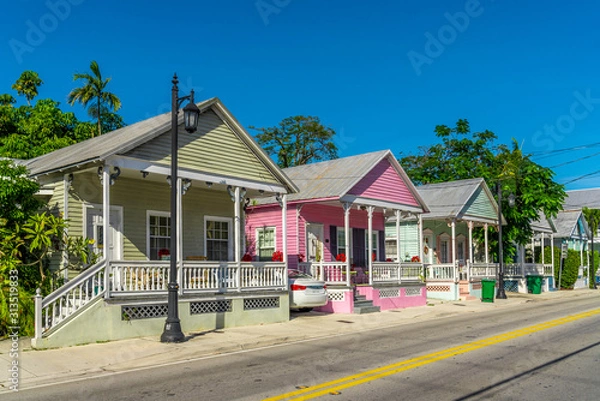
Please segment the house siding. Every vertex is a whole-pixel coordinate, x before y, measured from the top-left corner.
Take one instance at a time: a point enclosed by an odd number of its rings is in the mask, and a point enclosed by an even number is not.
[[[465,211],[464,215],[483,218],[491,220],[497,220],[497,213],[493,206],[492,202],[490,200],[483,189],[484,188],[479,187],[476,192],[469,200],[467,204],[464,209]]]
[[[110,188],[110,206],[123,206],[123,260],[146,260],[147,211],[170,212],[170,187],[166,184],[159,184],[154,182],[124,178],[120,178]],[[204,255],[204,215],[232,218],[233,224],[234,206],[226,192],[191,187],[182,198],[183,224],[182,228],[183,236],[183,257],[190,256]],[[97,176],[93,174],[78,174],[74,180],[69,203],[70,234],[79,236],[83,235],[84,217],[84,210],[87,204],[102,205],[102,188]],[[233,237],[233,226],[230,233]]]
[[[341,207],[322,205],[306,204],[301,207],[299,215],[295,207],[288,208],[287,220],[288,250],[288,257],[290,268],[297,267],[298,253],[306,254],[306,223],[322,224],[324,236],[324,261],[330,261],[336,259],[331,250],[330,226],[344,227],[344,213]],[[276,227],[276,246],[278,250],[282,250],[282,226],[281,209],[278,205],[272,207],[249,209],[246,220],[246,233],[247,241],[251,247],[255,246],[255,233],[257,227]],[[367,230],[368,226],[367,211],[352,209],[350,213],[350,227]],[[383,214],[376,211],[373,216],[373,231],[381,231],[385,229]],[[256,249],[252,248],[253,254]]]
[[[190,134],[180,129],[178,138],[179,142],[178,161],[180,168],[198,170],[209,173],[270,183],[279,184],[277,179],[239,137],[212,111],[207,111],[200,116],[198,130],[195,134]],[[170,165],[171,134],[168,132],[136,148],[125,155],[151,161],[166,165]]]
[[[349,194],[367,198],[389,201],[418,207],[420,206],[406,184],[388,160],[384,159],[379,162],[374,168],[365,175],[366,176],[350,190]]]

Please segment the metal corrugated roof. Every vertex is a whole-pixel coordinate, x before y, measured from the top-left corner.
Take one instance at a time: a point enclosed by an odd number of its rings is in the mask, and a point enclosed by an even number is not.
[[[566,192],[567,196],[564,202],[563,207],[564,210],[579,210],[585,207],[593,209],[600,209],[600,188],[591,188],[593,189],[573,190]]]
[[[386,150],[320,162],[283,169],[284,173],[296,184],[299,189],[299,193],[288,196],[288,201],[297,200],[304,200],[324,198],[339,197],[343,196],[346,192],[381,160],[390,152]]]
[[[576,231],[578,221],[582,213],[580,210],[571,210],[567,211],[560,211],[554,221],[557,231],[554,237],[565,238],[569,238],[573,236]],[[587,230],[587,226],[585,229]]]
[[[441,183],[429,184],[416,187],[423,199],[430,209],[430,213],[423,217],[429,220],[432,219],[441,219],[457,217],[467,204],[471,197],[480,186],[486,182],[481,178],[475,178]],[[495,201],[493,206],[496,208]]]
[[[428,210],[409,178],[397,162],[390,150],[383,150],[369,153],[299,166],[283,169],[284,174],[291,179],[299,189],[298,193],[288,195],[287,202],[334,198],[338,199],[345,195],[383,159],[388,158],[406,182],[413,195],[424,211]],[[255,200],[256,205],[272,204],[276,202],[274,196]]]
[[[131,125],[126,126],[116,130],[52,152],[27,161],[26,164],[33,176],[38,175],[92,162],[102,160],[112,155],[125,153],[135,147],[156,137],[170,129],[171,123],[171,113],[169,112]],[[201,110],[217,102],[218,98],[213,98],[197,104]],[[183,117],[181,112],[180,119],[183,123]]]

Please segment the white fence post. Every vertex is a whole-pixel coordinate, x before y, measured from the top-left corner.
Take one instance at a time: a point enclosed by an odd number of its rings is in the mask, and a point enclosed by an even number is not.
[[[35,327],[35,339],[41,339],[42,335],[42,300],[43,298],[41,294],[41,288],[36,288],[35,302],[34,300],[35,306],[35,317],[34,321]]]

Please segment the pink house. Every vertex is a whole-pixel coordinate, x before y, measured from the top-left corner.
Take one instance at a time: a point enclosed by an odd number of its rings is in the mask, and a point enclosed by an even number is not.
[[[428,209],[408,177],[391,152],[387,150],[290,168],[283,170],[299,189],[299,193],[254,200],[247,205],[245,222],[247,251],[245,259],[270,260],[281,252],[290,269],[301,269],[327,282],[330,301],[321,311],[348,313],[390,309],[421,305],[426,303],[426,288],[422,282],[423,274],[421,260],[417,254],[412,262],[402,262],[394,255],[386,255],[385,242],[385,222],[388,217],[412,214],[418,217]],[[402,240],[421,242],[421,236],[415,233],[415,237]]]

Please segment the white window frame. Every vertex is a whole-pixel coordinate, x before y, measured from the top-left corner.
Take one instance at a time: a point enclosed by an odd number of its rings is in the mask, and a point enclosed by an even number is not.
[[[171,218],[170,212],[159,211],[155,210],[147,210],[146,213],[146,256],[148,260],[151,260],[150,255],[151,251],[150,240],[150,216],[161,217],[166,217]],[[169,238],[172,242],[173,237],[171,232]],[[170,223],[169,226],[170,228]]]
[[[333,255],[334,262],[337,255],[338,254],[342,253],[345,254],[346,252],[346,247],[344,243],[344,247],[340,245],[340,234],[343,239],[345,243],[345,227],[338,227],[340,226],[336,227],[336,237],[337,235],[336,241],[337,247],[336,251],[337,251],[336,255]],[[350,258],[352,256],[350,255],[346,255],[346,259]],[[351,246],[349,249],[351,254],[352,251]]]
[[[373,247],[373,251],[374,251],[376,256],[375,261],[379,261],[379,231],[377,230],[372,230],[372,234],[374,234],[375,239],[375,243]],[[368,230],[365,230],[365,247],[366,245],[365,253],[369,259],[366,260],[372,260],[372,255],[369,254]]]
[[[261,250],[260,245],[260,233],[263,232],[263,233],[267,230],[273,230],[273,253],[277,251],[277,230],[276,226],[265,226],[261,227],[257,227],[255,231],[256,247],[256,255],[259,261],[260,259],[261,261],[260,250]],[[265,247],[264,249],[270,249],[269,247]],[[269,261],[272,259],[269,259],[265,261]]]
[[[227,246],[228,252],[228,261],[233,261],[233,240],[233,218],[228,217],[216,216],[210,216],[206,215],[204,218],[204,228],[203,232],[204,236],[204,253],[208,259],[208,250],[207,231],[208,221],[213,221],[228,222],[228,242]]]
[[[452,263],[451,258],[452,260],[452,253],[451,255],[452,250],[451,237],[448,233],[443,233],[439,235],[439,241],[438,258],[442,264]]]

